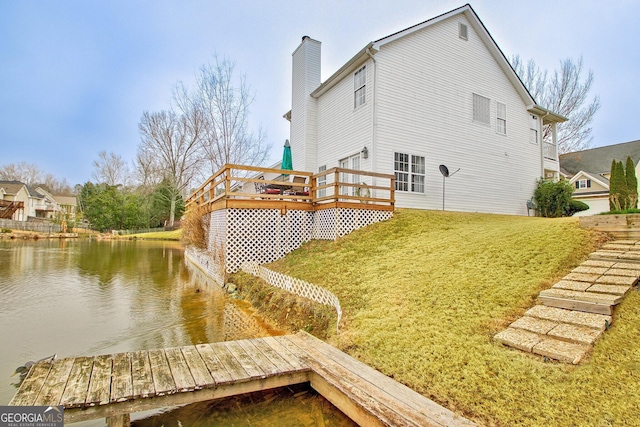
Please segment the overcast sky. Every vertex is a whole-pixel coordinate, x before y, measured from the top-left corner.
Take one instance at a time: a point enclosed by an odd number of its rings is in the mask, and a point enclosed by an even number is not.
[[[323,81],[369,42],[464,5],[463,1],[394,0],[306,1],[235,0],[231,1],[147,0],[70,0],[64,1],[0,0],[0,165],[27,161],[73,185],[91,180],[92,164],[100,151],[114,152],[131,162],[139,142],[138,123],[143,112],[168,109],[172,89],[179,80],[190,86],[199,67],[212,60],[213,52],[235,61],[237,75],[244,74],[256,97],[250,114],[253,128],[262,127],[273,147],[271,160],[277,161],[290,128],[282,115],[290,109],[291,54],[305,34],[322,42],[322,77]],[[532,58],[544,69],[557,69],[560,59],[583,57],[585,67],[594,71],[595,81],[592,93],[600,96],[601,108],[593,123],[593,147],[640,139],[640,75],[640,24],[640,2],[635,0],[550,2],[481,0],[470,3],[507,57],[517,53],[524,59]]]

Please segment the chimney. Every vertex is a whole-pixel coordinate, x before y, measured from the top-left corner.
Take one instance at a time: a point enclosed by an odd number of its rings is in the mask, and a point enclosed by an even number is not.
[[[317,172],[316,158],[317,154],[317,100],[309,95],[320,85],[321,61],[321,43],[304,35],[301,43],[292,55],[292,101],[290,131],[290,142],[292,151],[293,169],[311,172]]]

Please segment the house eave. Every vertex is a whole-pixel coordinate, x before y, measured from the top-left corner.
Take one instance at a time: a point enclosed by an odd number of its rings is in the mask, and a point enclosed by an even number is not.
[[[312,97],[317,98],[319,97],[340,81],[346,76],[352,73],[369,59],[369,54],[366,52],[369,51],[375,54],[378,50],[373,49],[374,43],[372,41],[360,51],[324,82],[316,89],[311,94]]]
[[[543,107],[536,104],[532,104],[527,107],[527,111],[531,113],[542,117],[543,125],[554,123],[560,123],[568,121],[568,118],[553,112]]]

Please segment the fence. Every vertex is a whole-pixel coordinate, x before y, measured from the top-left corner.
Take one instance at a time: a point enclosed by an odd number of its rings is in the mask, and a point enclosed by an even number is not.
[[[337,318],[336,329],[337,331],[342,314],[340,303],[336,295],[326,289],[308,282],[270,270],[259,265],[255,262],[247,262],[242,266],[242,270],[248,273],[261,278],[271,285],[282,289],[294,294],[328,306],[333,306],[337,312]]]
[[[9,229],[25,231],[29,231],[43,233],[57,233],[61,232],[61,227],[60,225],[45,221],[17,221],[6,219],[0,219],[0,229]]]

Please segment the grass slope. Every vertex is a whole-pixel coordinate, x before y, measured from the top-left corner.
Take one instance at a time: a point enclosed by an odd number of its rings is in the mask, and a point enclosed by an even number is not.
[[[128,239],[133,238],[149,240],[178,240],[178,241],[182,239],[182,229],[177,229],[172,231],[166,231],[143,233],[134,234],[123,236]]]
[[[636,402],[640,387],[640,295],[634,291],[617,310],[612,328],[597,344],[591,357],[579,367],[549,362],[501,346],[491,337],[533,305],[539,291],[548,287],[587,257],[598,243],[599,236],[578,227],[575,219],[551,219],[427,211],[400,210],[392,220],[363,229],[335,242],[311,242],[273,265],[275,269],[330,289],[339,296],[345,316],[338,333],[329,340],[348,353],[449,408],[486,425],[579,426],[640,425],[640,410]]]

